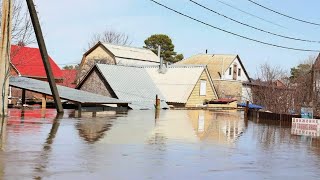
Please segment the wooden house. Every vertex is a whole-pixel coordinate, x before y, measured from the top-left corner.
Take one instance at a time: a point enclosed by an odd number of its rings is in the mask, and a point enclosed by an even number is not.
[[[237,55],[228,55],[202,54],[198,54],[186,59],[179,62],[176,64],[201,64],[206,65],[210,76],[212,78],[215,89],[216,87],[217,93],[219,98],[236,98],[238,102],[244,102],[247,100],[251,101],[251,91],[250,87],[243,83],[250,81],[250,78],[239,56]]]
[[[207,67],[203,65],[168,65],[160,69],[159,66],[145,66],[146,70],[152,79],[164,96],[168,104],[174,107],[188,107],[186,108],[195,107],[203,107],[206,101],[214,100],[218,98],[216,91],[209,73]]]
[[[90,69],[96,64],[106,64],[125,65],[129,66],[136,65],[152,65],[159,64],[159,57],[150,50],[149,49],[133,47],[128,46],[124,46],[98,42],[98,43],[86,52],[83,56],[80,66],[80,70],[78,76],[78,80],[81,80]]]

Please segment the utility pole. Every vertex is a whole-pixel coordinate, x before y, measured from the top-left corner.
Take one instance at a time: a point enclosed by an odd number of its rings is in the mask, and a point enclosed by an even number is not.
[[[36,36],[36,37],[41,54],[47,77],[53,97],[55,102],[56,108],[58,113],[63,113],[63,109],[60,97],[57,88],[53,74],[50,63],[49,63],[47,50],[46,47],[41,28],[33,0],[26,0],[30,15]]]
[[[8,95],[9,85],[10,67],[10,63],[11,40],[12,18],[12,5],[13,1],[11,0],[3,0],[2,3],[2,13],[1,30],[1,34],[0,55],[0,92],[1,90],[0,97],[0,116],[4,117],[8,114],[7,110],[8,106]]]

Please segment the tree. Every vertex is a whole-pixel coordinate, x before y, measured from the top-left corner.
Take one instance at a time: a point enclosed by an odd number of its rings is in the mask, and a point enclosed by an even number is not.
[[[181,60],[184,58],[182,54],[177,54],[174,50],[175,46],[174,46],[170,37],[166,35],[162,34],[154,34],[156,35],[152,35],[144,41],[145,45],[144,48],[150,49],[152,51],[157,54],[158,54],[158,47],[160,44],[161,48],[160,54],[162,58],[163,56],[164,61],[170,62],[174,62],[173,63]]]
[[[300,64],[296,67],[291,68],[291,72],[290,70],[291,74],[290,79],[294,80],[295,79],[299,78],[299,77],[307,75],[309,73],[310,73],[312,66],[313,65],[307,64]]]
[[[24,46],[35,42],[35,38],[34,31],[31,21],[28,10],[22,3],[22,1],[18,0],[14,0],[13,3],[12,25],[12,44],[19,44],[20,46]],[[2,8],[0,11],[0,16],[2,16]],[[2,1],[0,0],[0,4],[2,4]]]
[[[109,43],[119,45],[130,45],[131,43],[129,36],[127,34],[123,33],[108,29],[107,29],[103,31],[104,32],[94,34],[88,44],[88,47],[89,49],[99,42],[99,41],[103,43]]]

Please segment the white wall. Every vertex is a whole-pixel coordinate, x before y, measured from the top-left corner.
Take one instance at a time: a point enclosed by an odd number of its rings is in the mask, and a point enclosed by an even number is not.
[[[227,80],[233,80],[233,68],[234,64],[237,64],[237,78],[236,80],[240,81],[244,81],[244,82],[249,80],[244,71],[244,67],[242,67],[240,63],[238,58],[237,57],[224,73],[224,79]],[[241,76],[238,76],[238,71],[239,67],[241,70]],[[229,69],[231,66],[231,75],[229,75]]]

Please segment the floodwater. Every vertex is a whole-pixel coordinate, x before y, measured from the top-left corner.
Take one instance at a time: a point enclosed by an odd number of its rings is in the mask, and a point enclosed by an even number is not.
[[[230,179],[234,178],[241,179],[320,179],[320,140],[315,138],[293,135],[291,133],[291,127],[285,124],[279,124],[262,122],[244,121],[240,112],[234,111],[217,112],[196,110],[188,111],[161,111],[158,115],[151,111],[106,112],[93,114],[83,112],[80,119],[76,111],[66,111],[62,117],[56,117],[55,110],[22,110],[10,109],[10,116],[7,120],[8,126],[3,129],[0,144],[0,179],[112,179],[116,180],[127,179]]]

